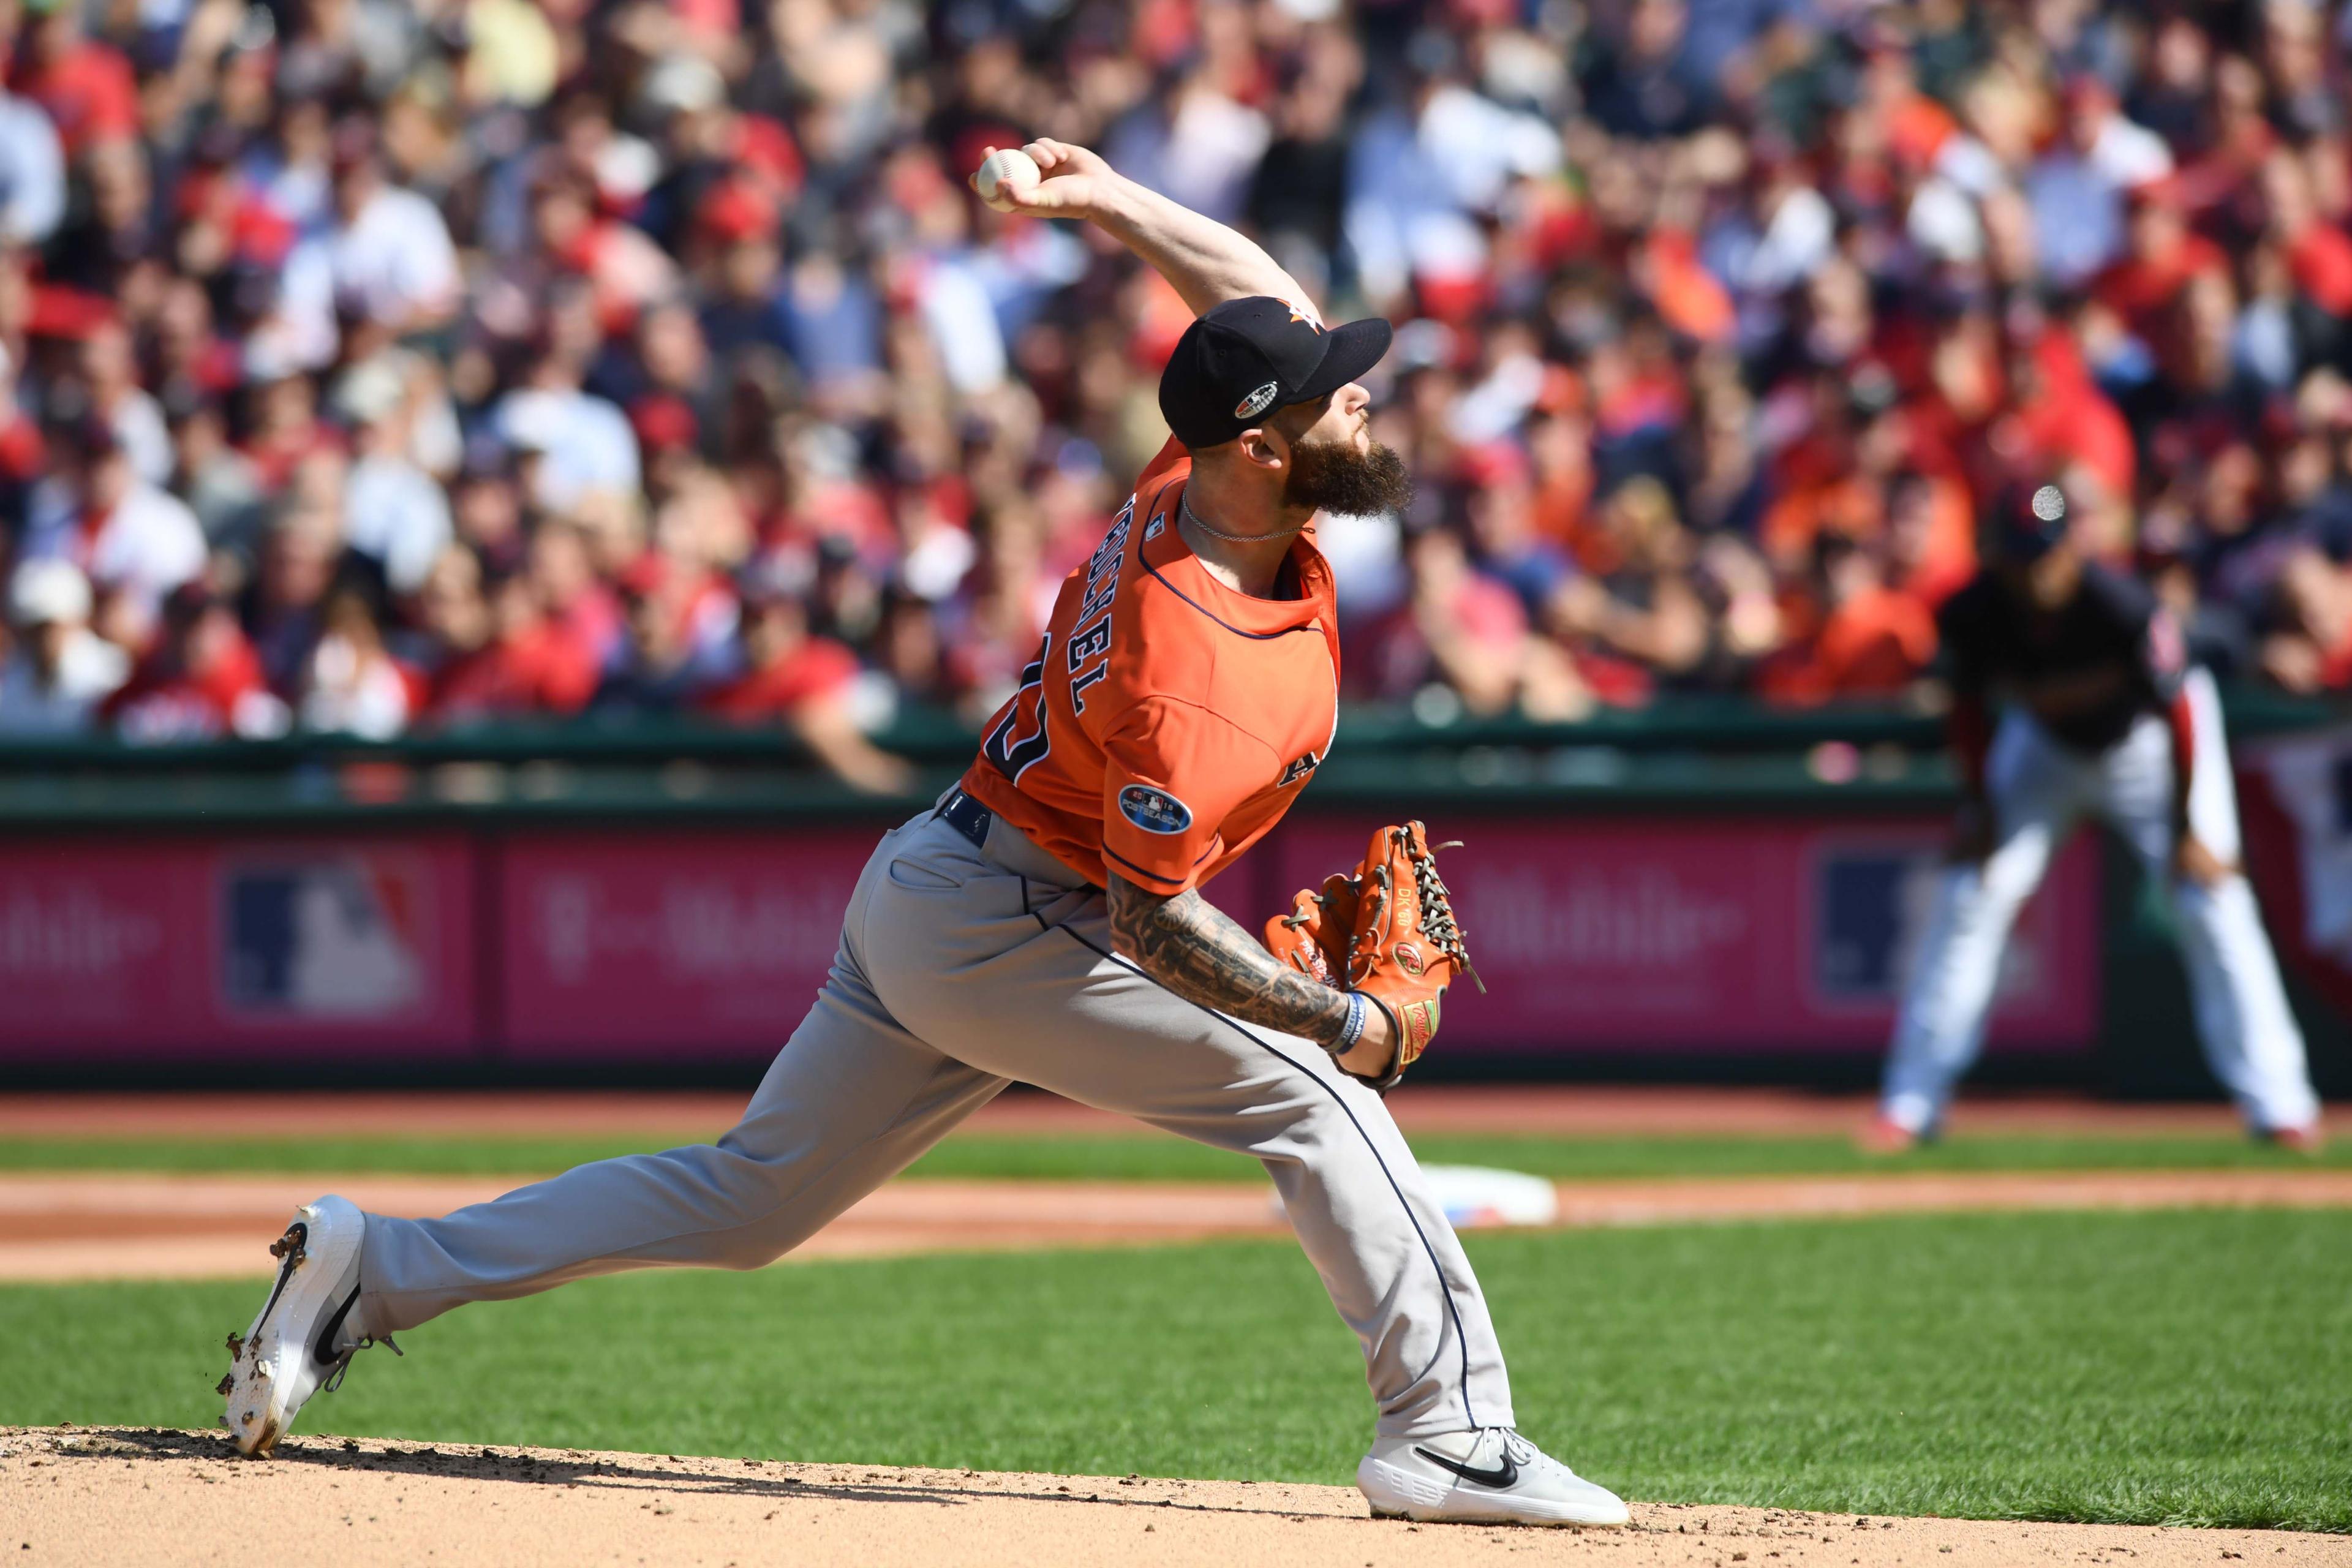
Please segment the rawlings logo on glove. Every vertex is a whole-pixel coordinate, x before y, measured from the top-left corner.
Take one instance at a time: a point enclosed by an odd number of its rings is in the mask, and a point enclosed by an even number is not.
[[[1354,873],[1328,878],[1320,890],[1300,890],[1290,911],[1267,921],[1265,943],[1279,960],[1328,985],[1360,993],[1384,1011],[1393,1024],[1398,1053],[1382,1087],[1394,1083],[1421,1056],[1438,1028],[1440,999],[1456,973],[1465,974],[1485,990],[1468,959],[1461,931],[1421,822],[1379,829]]]

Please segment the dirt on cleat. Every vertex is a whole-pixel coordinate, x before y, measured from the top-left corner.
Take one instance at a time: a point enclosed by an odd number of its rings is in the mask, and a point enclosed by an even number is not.
[[[232,1330],[227,1335],[226,1341],[226,1347],[234,1360],[242,1354],[245,1342],[241,1334]]]

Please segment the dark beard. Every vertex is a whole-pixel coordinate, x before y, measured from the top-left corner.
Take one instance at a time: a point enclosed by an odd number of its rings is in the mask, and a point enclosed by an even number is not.
[[[1360,517],[1403,511],[1411,500],[1413,487],[1401,455],[1393,448],[1375,443],[1368,451],[1360,451],[1349,442],[1294,442],[1292,468],[1285,483],[1284,506]]]

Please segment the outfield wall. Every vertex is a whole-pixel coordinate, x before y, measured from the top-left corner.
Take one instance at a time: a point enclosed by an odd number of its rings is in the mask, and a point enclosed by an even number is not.
[[[0,1060],[19,1064],[306,1060],[325,1046],[345,1063],[508,1062],[538,1067],[759,1063],[774,1055],[824,980],[849,893],[874,839],[871,826],[782,828],[162,835],[113,843],[77,837],[14,847],[0,861]],[[1937,820],[1564,821],[1515,816],[1478,819],[1444,865],[1487,990],[1448,998],[1448,1051],[1512,1058],[1643,1047],[1672,1052],[1874,1051],[1883,1041],[1942,838]],[[2093,846],[2074,846],[2023,923],[1993,1037],[1997,1048],[2054,1054],[2088,1050],[2098,1028],[2098,878]],[[1343,813],[1292,823],[1209,889],[1215,901],[1254,927],[1301,886],[1360,855],[1374,821]]]
[[[298,1078],[730,1075],[754,1070],[782,1044],[824,978],[850,889],[880,829],[919,808],[921,796],[877,804],[814,777],[777,738],[686,732],[568,738],[500,732],[404,746],[56,751],[0,765],[0,1081],[114,1081],[124,1068],[278,1068]],[[1884,1044],[1936,872],[1952,788],[1928,725],[1879,715],[1845,742],[1823,715],[1731,728],[1677,714],[1649,729],[1499,730],[1442,736],[1356,723],[1293,817],[1209,890],[1250,927],[1360,852],[1372,826],[1412,811],[1466,845],[1444,862],[1487,990],[1448,996],[1447,1063],[1497,1072],[1591,1069],[1859,1080]],[[2087,833],[2072,845],[2021,923],[1990,1042],[1994,1066],[2072,1081],[2194,1087],[2194,1045],[2160,910]],[[2307,935],[2346,917],[2305,848],[2328,812],[2326,755],[2296,764],[2324,785],[2296,826],[2259,746],[2241,748],[2252,863],[2293,968],[2321,972]],[[950,733],[914,753],[929,793],[952,779],[965,742]],[[2340,1039],[2340,1001],[2299,985],[2310,1025]],[[2284,737],[2308,753],[2324,729]],[[2352,762],[2342,817],[2352,835]]]

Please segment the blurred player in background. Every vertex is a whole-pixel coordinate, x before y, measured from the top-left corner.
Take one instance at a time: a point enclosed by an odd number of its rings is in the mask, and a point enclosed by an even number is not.
[[[1938,620],[1954,691],[1949,732],[1964,794],[1946,872],[1895,1027],[1879,1113],[1865,1141],[1890,1152],[1937,1135],[1956,1083],[1977,1058],[2012,921],[2075,825],[2087,815],[2105,820],[2171,891],[2203,1049],[2255,1136],[2308,1151],[2320,1143],[2319,1104],[2307,1076],[2304,1045],[2240,858],[2239,824],[2220,703],[2209,672],[2188,665],[2182,631],[2141,583],[2086,559],[2071,532],[2064,492],[2049,484],[2014,492],[1998,503],[1994,562],[1944,605]]]

